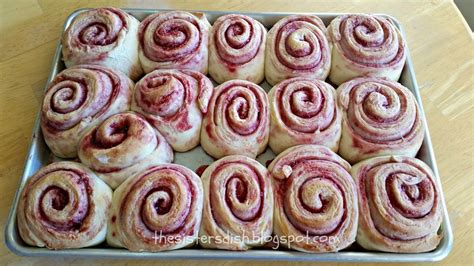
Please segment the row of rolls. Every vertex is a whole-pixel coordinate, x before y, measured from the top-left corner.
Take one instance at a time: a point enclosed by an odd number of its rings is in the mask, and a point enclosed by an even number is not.
[[[26,184],[21,194],[17,212],[19,233],[26,244],[53,249],[79,248],[93,246],[104,242],[113,247],[122,247],[135,252],[156,252],[198,245],[204,248],[234,250],[247,250],[251,248],[283,248],[315,253],[334,252],[348,248],[356,242],[363,249],[404,253],[426,252],[436,248],[442,237],[438,232],[442,221],[440,191],[432,171],[426,164],[415,158],[404,156],[384,156],[367,159],[352,166],[327,147],[316,145],[298,145],[281,152],[267,167],[246,156],[234,155],[223,157],[202,170],[201,176],[184,166],[168,163],[152,165],[130,177],[113,191],[92,171],[81,163],[68,161],[53,163],[39,170]]]
[[[276,155],[292,146],[303,144],[315,144],[327,146],[352,164],[371,157],[386,155],[402,155],[415,157],[422,144],[425,131],[419,107],[412,92],[400,83],[372,77],[360,77],[347,81],[335,89],[328,83],[314,78],[298,77],[285,80],[274,86],[268,93],[258,85],[244,80],[230,80],[214,88],[210,79],[198,72],[189,70],[154,70],[135,83],[122,73],[102,66],[88,65],[78,65],[64,70],[55,77],[46,91],[41,112],[41,127],[46,143],[55,155],[62,158],[72,158],[79,157],[81,161],[94,170],[110,177],[109,185],[116,187],[124,179],[116,176],[121,175],[122,169],[136,165],[140,161],[154,163],[158,161],[171,162],[173,158],[173,151],[184,152],[191,150],[200,144],[207,153],[217,159],[230,155],[244,155],[254,159],[269,146]]]
[[[67,67],[80,64],[93,64],[111,67],[124,73],[134,80],[156,69],[185,69],[197,71],[210,76],[219,83],[235,79],[247,80],[258,84],[265,79],[272,86],[288,78],[305,76],[324,80],[328,77],[336,85],[358,76],[370,76],[384,78],[394,81],[398,81],[406,59],[406,44],[400,32],[388,18],[376,15],[358,14],[341,15],[331,21],[327,28],[319,17],[309,14],[287,16],[276,22],[269,31],[257,20],[245,15],[231,14],[218,17],[211,27],[204,13],[192,13],[181,11],[160,12],[150,15],[140,22],[132,16],[117,8],[100,8],[83,12],[76,16],[67,29],[62,39],[63,58]]]

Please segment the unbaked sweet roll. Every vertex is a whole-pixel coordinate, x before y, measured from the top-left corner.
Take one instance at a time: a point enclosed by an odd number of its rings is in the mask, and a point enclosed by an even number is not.
[[[356,78],[339,86],[337,90],[339,105],[343,111],[342,134],[339,151],[340,155],[352,164],[367,158],[385,155],[403,155],[414,157],[421,146],[424,136],[424,127],[418,105],[414,96],[409,89],[396,82],[375,78]]]
[[[389,19],[377,15],[359,14],[340,15],[332,21],[328,27],[329,39],[333,44],[331,71],[329,77],[332,82],[338,85],[346,81],[359,76],[367,76],[385,78],[396,82],[400,76],[406,60],[405,42],[399,30],[391,23]]]
[[[273,178],[273,188],[275,192],[274,231],[276,236],[287,241],[281,243],[289,248],[305,252],[335,252],[350,246],[356,239],[358,212],[357,191],[356,186],[349,172],[351,168],[350,164],[326,147],[317,145],[300,145],[288,149],[276,157],[270,165],[269,170]]]
[[[293,15],[284,18],[277,22],[270,30],[267,37],[265,63],[265,75],[267,82],[273,85],[281,81],[292,77],[303,76],[325,80],[329,73],[331,65],[331,45],[328,41],[326,27],[319,17],[312,15]]]
[[[229,80],[236,79],[247,80],[258,84],[264,80],[264,64],[265,52],[266,30],[262,24],[253,18],[244,15],[232,14],[228,15],[220,16],[215,22],[210,33],[209,58],[209,75],[218,83],[222,83]]]
[[[124,73],[134,80],[138,79],[143,72],[139,62],[138,53],[138,31],[139,21],[132,16],[119,9],[110,7],[108,8],[100,8],[82,12],[74,18],[64,34],[62,40],[62,49],[63,59],[67,67],[80,64],[90,64],[106,66]]]
[[[329,147],[333,151],[337,152],[341,133],[341,112],[336,99],[336,92],[334,88],[326,82],[311,78],[300,77],[285,80],[276,85],[270,90],[269,95],[271,117],[271,121],[269,145],[274,153],[278,154],[288,148],[294,146],[301,144],[317,144]]]
[[[203,114],[207,113],[208,104],[213,92],[213,84],[208,78],[199,72],[188,70],[155,70],[144,77],[136,84],[132,106],[132,110],[136,111],[144,115],[147,119],[166,139],[174,149],[179,152],[184,152],[190,150],[199,144],[201,127]]]
[[[433,173],[427,165],[418,159],[404,156],[386,156],[369,159],[354,165],[351,172],[357,184],[359,192],[359,206],[360,210],[357,242],[365,249],[389,252],[410,253],[426,252],[436,248],[442,237],[438,232],[442,219],[440,195],[441,191],[437,184]]]
[[[252,247],[261,246],[270,240],[272,231],[273,201],[273,194],[270,176],[267,169],[258,162],[245,156],[235,155],[222,158],[207,167],[201,176],[204,188],[204,198],[203,219],[200,231],[200,245],[206,248],[212,248],[234,250],[246,250]]]
[[[208,42],[210,25],[203,13],[190,13],[182,11],[171,11],[169,12],[161,12],[149,16],[141,22],[139,29],[139,56],[141,64],[145,72],[148,73],[156,69],[186,69],[198,71],[204,74],[208,73]]]
[[[73,162],[57,162],[41,168],[38,172],[27,181],[20,195],[17,213],[18,228],[21,238],[29,245],[54,249],[62,249],[88,247],[104,242],[106,236],[108,212],[112,198],[112,190],[90,170],[82,164]]]
[[[174,164],[164,164],[156,166],[152,166],[140,172],[123,183],[114,191],[107,240],[108,244],[115,247],[124,247],[132,251],[148,251],[153,252],[177,249],[192,245],[196,242],[201,222],[203,201],[203,191],[201,179],[191,170],[183,166]]]
[[[129,110],[132,96],[132,92],[134,84],[129,78],[122,73],[102,66],[86,65],[82,65],[72,67],[61,72],[57,75],[49,85],[46,91],[42,106],[41,115],[41,126],[43,135],[46,143],[51,150],[56,156],[66,158],[73,158],[77,156],[78,144],[81,138],[88,130],[112,115],[121,112]]]
[[[110,187],[115,188],[128,178],[152,165],[163,163],[170,163],[173,159],[173,151],[162,135],[155,129],[142,117],[132,112],[127,112],[114,115],[110,117],[93,129],[88,132],[81,140],[78,153],[80,161],[97,173],[99,177],[105,181]]]
[[[219,158],[229,155],[244,155],[253,158],[264,151],[267,145],[269,136],[269,115],[268,98],[266,93],[262,88],[255,84],[244,80],[231,80],[216,87],[210,101],[208,111],[203,121],[201,132],[201,146],[206,152],[215,158]]]

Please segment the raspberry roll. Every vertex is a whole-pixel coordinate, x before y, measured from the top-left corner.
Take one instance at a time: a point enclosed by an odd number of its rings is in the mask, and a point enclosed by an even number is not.
[[[424,127],[418,105],[414,96],[409,89],[396,82],[375,78],[356,78],[339,86],[337,90],[339,104],[343,111],[342,134],[339,151],[340,155],[352,164],[367,158],[386,155],[403,155],[414,157],[421,146],[424,136]]]
[[[147,122],[143,117],[132,112],[127,112],[114,115],[110,117],[86,134],[82,139],[79,145],[78,155],[81,162],[96,172],[100,178],[104,180],[110,187],[115,188],[128,178],[152,165],[172,162],[173,158],[173,151],[162,135]]]
[[[132,79],[135,80],[141,76],[143,72],[139,62],[138,51],[138,33],[139,21],[132,16],[119,9],[110,7],[94,9],[80,13],[71,23],[64,34],[62,40],[62,49],[63,59],[67,67],[69,67],[80,64],[90,64],[106,66],[124,73]]]
[[[194,70],[207,75],[208,69],[208,44],[210,24],[203,13],[190,13],[182,11],[171,11],[169,12],[162,12],[151,15],[141,22],[138,35],[139,41],[139,56],[141,64],[145,72],[148,73],[156,69],[185,69]]]
[[[155,70],[144,77],[136,84],[132,106],[132,110],[139,112],[166,138],[175,151],[182,152],[190,150],[199,144],[201,127],[203,116],[207,111],[209,101],[213,91],[213,84],[208,78],[199,72],[188,70]]]
[[[222,83],[229,80],[236,79],[247,80],[257,84],[263,81],[264,77],[264,68],[265,44],[267,31],[261,23],[254,19],[245,15],[232,14],[219,17],[215,22],[210,33],[209,60],[209,73],[214,80],[218,83]]]
[[[154,252],[177,249],[192,245],[196,242],[201,222],[203,201],[203,191],[201,179],[191,170],[183,166],[174,164],[164,164],[156,166],[152,166],[140,172],[123,183],[114,191],[107,240],[108,244],[115,247],[124,247],[132,251],[145,251]]]
[[[204,188],[203,222],[200,230],[201,246],[208,248],[212,248],[232,250],[246,250],[250,248],[263,245],[270,240],[272,231],[273,201],[273,194],[270,176],[267,169],[258,162],[245,156],[237,155],[231,155],[219,160],[207,167],[201,176]]]
[[[132,96],[132,92],[134,84],[129,78],[122,73],[102,66],[86,65],[82,65],[72,67],[63,71],[57,75],[49,85],[46,91],[42,106],[41,115],[41,126],[43,135],[46,143],[51,150],[56,156],[64,158],[73,158],[77,156],[78,143],[88,130],[112,115],[129,110]]]
[[[442,193],[436,182],[432,170],[424,163],[418,159],[404,156],[384,156],[366,160],[354,165],[351,172],[357,184],[359,192],[359,205],[360,211],[357,241],[364,249],[389,252],[408,253],[426,252],[436,248],[443,236],[438,233],[442,220],[440,193]]]
[[[328,41],[326,27],[319,17],[312,15],[294,15],[283,18],[278,22],[269,30],[266,45],[265,68],[265,76],[268,83],[274,85],[285,79],[301,76],[316,78],[321,80],[325,80],[329,73],[331,65],[331,45]]]
[[[274,153],[278,154],[290,147],[302,144],[316,144],[326,146],[337,153],[341,132],[341,112],[336,99],[336,90],[326,82],[311,78],[300,77],[285,80],[273,87],[269,93],[271,121],[269,145]]]
[[[275,195],[274,230],[276,236],[287,241],[281,243],[289,248],[305,252],[319,253],[326,252],[336,252],[349,246],[356,240],[358,212],[357,191],[356,186],[349,172],[352,166],[327,147],[316,145],[301,145],[287,149],[275,158],[268,168],[272,176]]]
[[[108,211],[111,204],[112,196],[112,190],[88,168],[79,163],[65,161],[51,164],[42,168],[28,180],[21,192],[17,212],[18,230],[21,237],[28,245],[53,249],[63,249],[89,247],[103,242],[106,236]]]
[[[329,39],[333,44],[331,71],[329,77],[331,81],[337,85],[359,76],[367,76],[383,78],[394,81],[398,80],[400,76],[406,60],[406,44],[399,30],[387,19],[381,16],[364,14],[351,14],[347,15],[342,15],[334,19],[328,27]]]
[[[264,151],[268,142],[270,121],[269,116],[268,98],[266,93],[262,88],[255,84],[244,80],[231,80],[216,87],[209,103],[209,109],[203,121],[201,132],[201,145],[206,152],[215,158],[219,158],[229,155],[244,155],[253,158]]]

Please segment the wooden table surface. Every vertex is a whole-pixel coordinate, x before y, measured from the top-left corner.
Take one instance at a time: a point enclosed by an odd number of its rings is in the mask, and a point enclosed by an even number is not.
[[[452,264],[473,263],[473,205],[474,184],[473,157],[474,140],[473,135],[474,47],[473,36],[452,1],[415,1],[411,0],[395,1],[342,1],[335,3],[328,1],[268,0],[264,1],[250,0],[145,1],[53,1],[31,0],[5,0],[0,3],[0,203],[0,223],[3,230],[22,169],[33,126],[49,71],[50,65],[63,23],[69,13],[78,8],[107,6],[128,7],[189,9],[233,11],[341,12],[370,12],[385,13],[395,16],[405,28],[408,45],[412,56],[435,151],[452,224],[455,232],[454,247],[448,258],[442,262]],[[110,264],[152,264],[158,261],[127,261],[64,259],[58,258],[25,258],[14,255],[5,247],[3,232],[0,252],[1,263],[37,265],[54,264]],[[212,263],[258,265],[282,265],[290,263],[266,262],[211,261]],[[167,265],[209,265],[210,261],[162,261]]]

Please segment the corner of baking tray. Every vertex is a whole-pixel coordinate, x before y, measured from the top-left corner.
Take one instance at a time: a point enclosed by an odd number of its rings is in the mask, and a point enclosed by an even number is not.
[[[14,198],[14,204],[10,209],[4,232],[4,238],[5,244],[10,251],[19,256],[31,256],[24,248],[20,243],[18,243],[14,237],[14,233],[16,229],[15,225],[16,213],[16,206],[17,200],[19,196],[19,191],[20,189],[18,188]]]
[[[8,249],[13,253],[19,256],[27,257],[32,255],[24,249],[19,243],[15,241],[12,235],[8,233],[10,231],[9,227],[13,226],[11,225],[13,224],[8,224],[6,227],[5,232],[5,236],[4,234],[5,239],[5,243]],[[10,229],[13,230],[15,229],[13,228]]]
[[[69,26],[73,19],[79,15],[79,14],[91,9],[92,8],[80,8],[75,10],[70,14],[69,15],[66,20],[63,27],[63,31],[65,31],[68,26]]]
[[[436,250],[430,253],[428,253],[429,257],[429,261],[436,262],[441,261],[448,257],[452,249],[453,243],[453,235],[451,230],[449,221],[445,221],[447,222],[443,225],[443,229],[447,232],[443,237],[442,243],[438,246]],[[443,218],[447,219],[447,215]]]
[[[18,255],[21,255],[17,248],[17,244],[14,239],[12,234],[9,232],[13,232],[14,228],[13,227],[13,222],[12,218],[14,212],[14,208],[13,205],[10,209],[6,224],[4,231],[4,238],[5,244],[8,248],[9,250]]]
[[[402,26],[400,25],[402,25],[399,20],[395,17],[391,15],[385,13],[381,13],[383,14],[379,14],[381,15],[388,19],[400,29]]]

